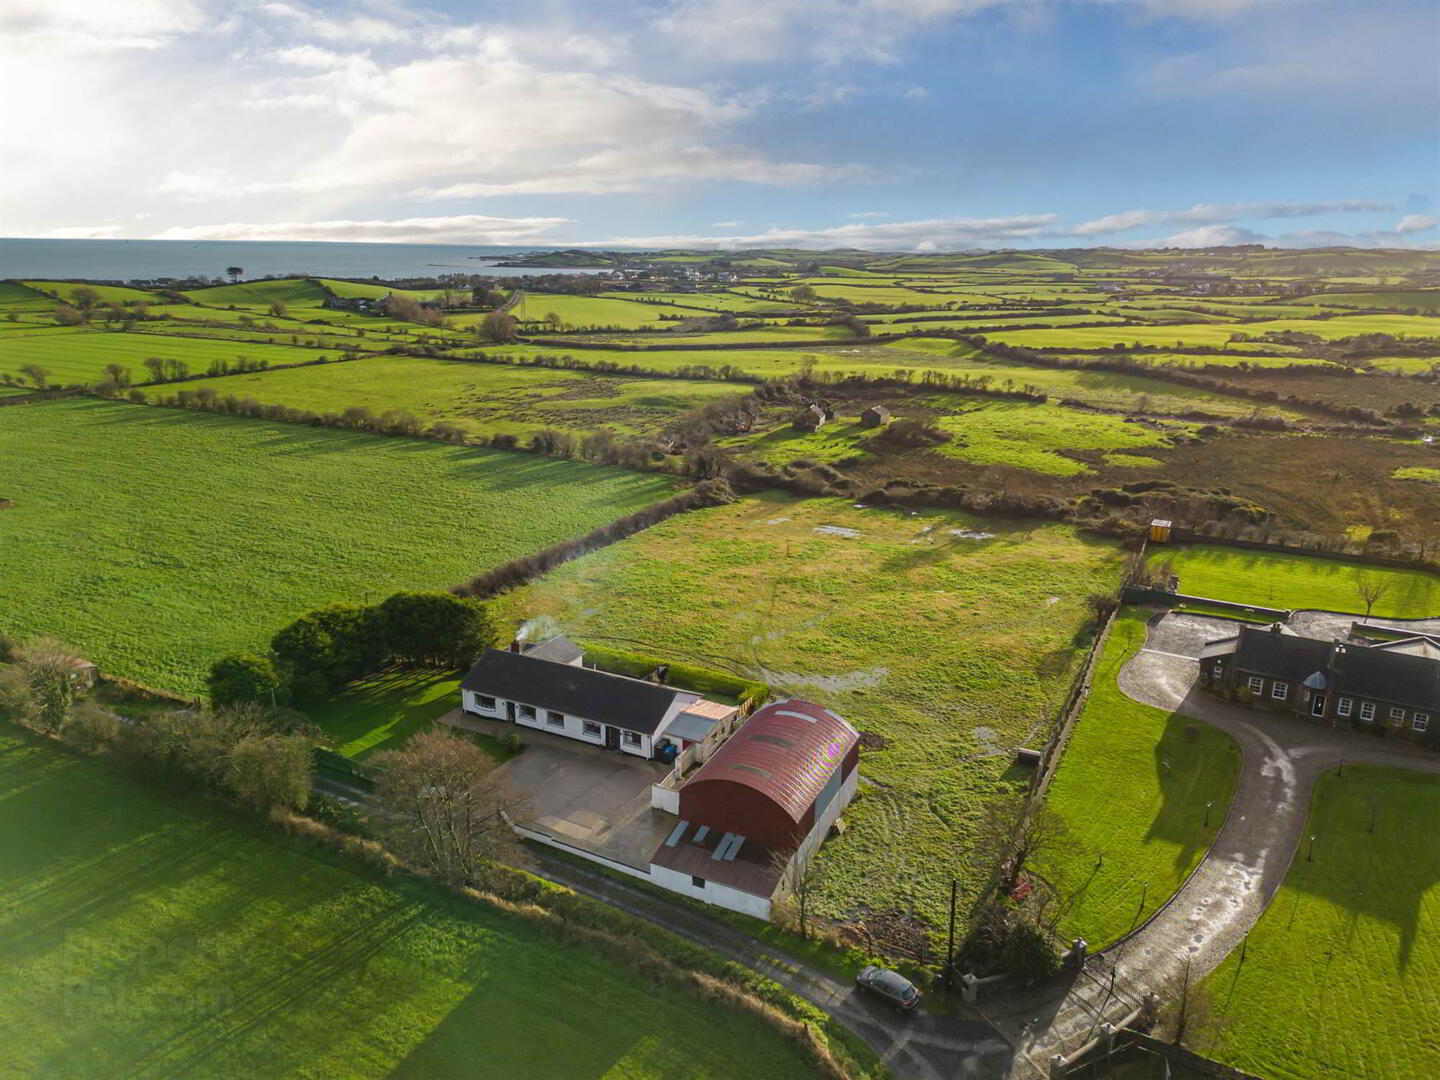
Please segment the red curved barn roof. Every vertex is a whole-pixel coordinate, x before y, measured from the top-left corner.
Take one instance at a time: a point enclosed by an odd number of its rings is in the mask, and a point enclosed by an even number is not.
[[[687,788],[710,781],[727,781],[754,788],[779,806],[798,824],[859,738],[857,731],[838,715],[815,703],[794,700],[772,704],[756,711],[705,763],[688,782]]]

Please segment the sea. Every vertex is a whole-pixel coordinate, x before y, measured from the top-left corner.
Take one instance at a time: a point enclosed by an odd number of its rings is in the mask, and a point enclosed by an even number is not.
[[[557,272],[556,268],[534,269],[495,266],[492,262],[505,256],[555,249],[544,247],[499,247],[402,243],[197,241],[124,239],[44,239],[0,238],[0,278],[16,279],[121,281],[197,277],[225,280],[227,266],[241,266],[244,278],[275,276],[313,276],[359,279],[378,278],[387,280],[437,276],[450,273],[480,273],[495,276],[521,276]],[[602,272],[591,269],[577,269],[564,272]]]

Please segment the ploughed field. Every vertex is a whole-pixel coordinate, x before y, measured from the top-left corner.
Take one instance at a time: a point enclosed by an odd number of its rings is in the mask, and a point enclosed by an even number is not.
[[[677,990],[660,991],[652,980],[487,905],[463,902],[414,880],[385,879],[209,802],[180,798],[127,779],[104,762],[82,759],[0,725],[0,881],[7,901],[0,909],[0,1033],[5,1075],[80,1080],[110,1075],[226,1080],[236,1077],[470,1078],[478,1076],[613,1080],[724,1080],[736,1076],[797,1080],[814,1074],[796,1045],[758,1020]]]
[[[0,491],[15,504],[0,514],[0,629],[11,635],[51,633],[70,641],[108,672],[183,693],[199,693],[210,661],[234,649],[261,649],[279,627],[305,611],[330,602],[378,600],[398,589],[443,588],[493,566],[587,531],[668,495],[674,487],[659,476],[533,456],[86,399],[7,408],[0,418]]]
[[[891,910],[918,912],[934,928],[943,926],[952,876],[973,896],[990,873],[974,853],[975,830],[987,804],[1023,790],[1031,777],[1012,765],[1016,746],[1042,746],[1087,643],[1088,595],[1113,588],[1122,572],[1118,548],[1063,526],[982,519],[956,512],[862,509],[845,500],[795,498],[777,493],[679,516],[570,564],[496,601],[503,623],[727,669],[766,680],[780,693],[820,701],[869,734],[861,759],[861,797],[847,813],[850,829],[824,849],[820,907],[841,918]]]

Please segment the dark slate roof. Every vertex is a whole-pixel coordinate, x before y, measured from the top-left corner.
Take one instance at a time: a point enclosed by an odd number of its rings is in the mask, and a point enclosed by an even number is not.
[[[555,661],[561,663],[569,663],[584,656],[584,649],[574,642],[562,636],[556,636],[522,650],[524,655],[534,658]]]
[[[631,678],[503,650],[489,649],[477,660],[460,684],[467,690],[573,715],[643,734],[653,734],[678,697],[693,701],[696,695]]]
[[[1331,642],[1302,637],[1274,629],[1245,626],[1241,628],[1235,652],[1234,666],[1238,670],[1285,680],[1302,681],[1318,670],[1326,669],[1333,646]]]
[[[1339,693],[1372,698],[1420,709],[1440,709],[1440,662],[1425,656],[1403,653],[1376,647],[1346,645],[1337,648],[1334,664],[1334,690]]]

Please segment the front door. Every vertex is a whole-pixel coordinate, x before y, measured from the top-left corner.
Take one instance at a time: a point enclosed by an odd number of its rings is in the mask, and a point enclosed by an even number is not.
[[[1324,694],[1312,693],[1311,715],[1317,717],[1323,716],[1325,712],[1326,698]]]
[[[616,750],[620,748],[620,729],[607,725],[605,731],[605,745],[607,749]]]
[[[506,710],[507,720],[513,723],[516,719],[516,704],[512,701],[506,701]]]

